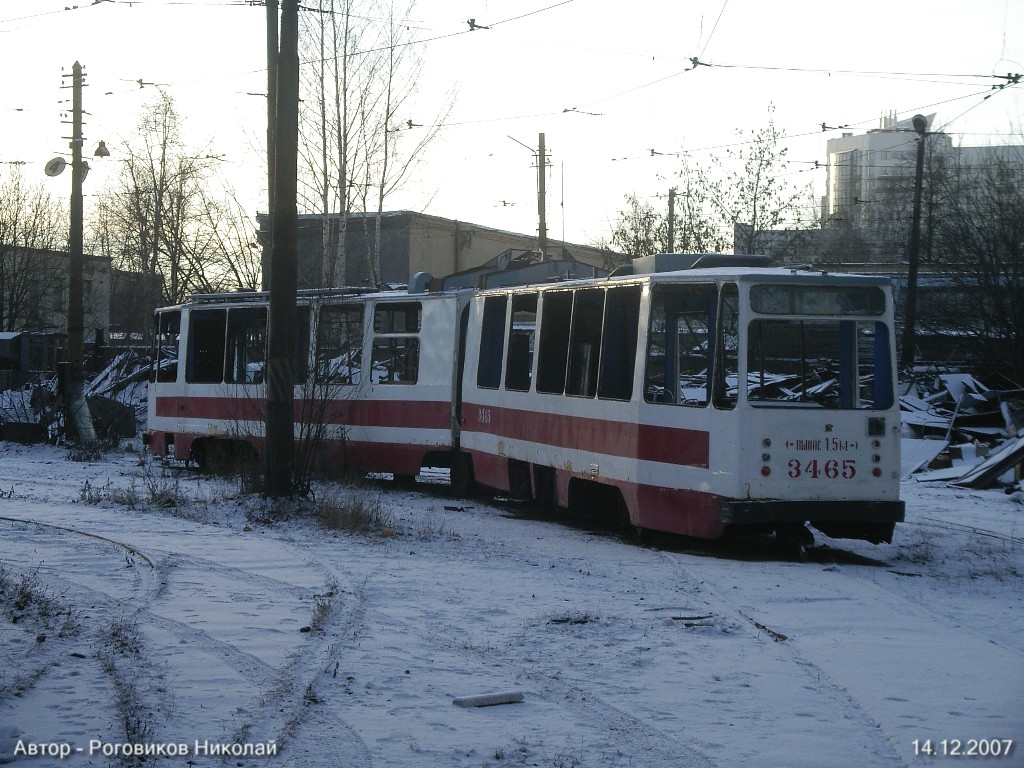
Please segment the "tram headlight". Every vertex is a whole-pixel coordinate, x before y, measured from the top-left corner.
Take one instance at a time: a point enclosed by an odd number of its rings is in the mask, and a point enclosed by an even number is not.
[[[771,469],[769,465],[764,465],[761,469],[761,473],[764,477],[768,477],[771,473]]]

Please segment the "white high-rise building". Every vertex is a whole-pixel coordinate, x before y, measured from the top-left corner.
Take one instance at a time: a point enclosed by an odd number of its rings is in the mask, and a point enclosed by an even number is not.
[[[899,191],[912,192],[915,170],[916,151],[918,136],[912,124],[912,119],[897,120],[894,114],[882,117],[878,128],[859,135],[844,133],[841,138],[829,140],[827,144],[827,181],[822,214],[825,225],[844,223],[854,227],[862,227],[879,215],[878,206],[887,206],[900,197]],[[949,135],[940,132],[927,134],[928,148],[930,152],[944,152],[953,148]],[[933,114],[926,117],[930,128],[934,118]]]

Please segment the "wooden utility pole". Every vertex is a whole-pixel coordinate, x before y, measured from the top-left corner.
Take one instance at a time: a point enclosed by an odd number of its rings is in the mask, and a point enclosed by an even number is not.
[[[267,221],[264,246],[264,263],[265,269],[262,280],[263,289],[268,291],[270,280],[270,252],[273,239],[274,199],[275,183],[275,126],[277,115],[277,93],[278,41],[279,7],[278,0],[266,0],[266,36],[267,58],[267,162],[268,196]]]
[[[83,239],[84,221],[82,189],[87,167],[82,157],[83,136],[82,131],[82,99],[83,79],[82,66],[77,60],[72,67],[72,134],[70,138],[72,181],[70,204],[69,259],[69,278],[67,320],[67,365],[65,373],[65,388],[67,427],[75,433],[80,443],[95,443],[96,437],[84,393],[84,365]]]
[[[539,217],[538,240],[538,247],[542,260],[547,258],[546,196],[546,180],[545,176],[546,164],[545,133],[539,133],[538,162],[538,213]]]
[[[72,186],[70,204],[69,265],[68,320],[67,336],[68,383],[81,382],[83,374],[84,335],[83,272],[83,180],[82,90],[83,86],[82,65],[76,60],[72,70],[72,135],[70,143],[72,154]]]
[[[668,234],[667,253],[675,253],[675,217],[674,213],[676,190],[676,186],[669,189],[668,200]]]
[[[921,115],[914,115],[913,122],[914,131],[918,132],[911,236],[909,248],[909,257],[901,364],[908,368],[913,366],[915,355],[916,304],[920,249],[920,228],[924,154],[927,131],[927,119]]]
[[[298,44],[297,0],[283,0],[281,15],[280,50],[277,67],[275,133],[274,180],[268,333],[264,491],[270,498],[291,495],[293,491],[294,422],[294,365],[297,334],[296,302],[297,284],[297,185],[299,65]]]

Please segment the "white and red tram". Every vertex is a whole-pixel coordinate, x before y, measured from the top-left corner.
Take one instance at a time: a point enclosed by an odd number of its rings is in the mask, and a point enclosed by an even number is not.
[[[296,418],[325,421],[331,459],[364,470],[413,476],[421,466],[450,466],[455,486],[479,485],[552,504],[616,510],[623,521],[638,527],[708,538],[718,537],[731,528],[770,531],[799,540],[807,522],[830,536],[888,542],[905,509],[899,498],[899,428],[891,287],[885,278],[745,266],[738,258],[662,254],[637,260],[630,272],[605,278],[441,292],[303,295],[300,304],[305,321],[296,386]],[[259,448],[262,387],[260,377],[266,298],[260,295],[207,297],[157,312],[159,339],[176,338],[177,365],[157,359],[150,401],[150,449],[200,459],[219,441],[245,439]],[[309,396],[310,382],[331,384],[326,395]]]
[[[413,295],[399,290],[371,294],[340,290],[299,292],[299,331],[295,346],[294,414],[299,442],[313,434],[324,463],[412,478],[425,466],[447,466],[455,434],[454,363],[458,355],[460,313],[469,300],[469,290]],[[263,448],[265,391],[263,380],[269,295],[263,292],[191,296],[189,303],[156,311],[154,370],[148,400],[148,444],[152,453],[203,463]]]

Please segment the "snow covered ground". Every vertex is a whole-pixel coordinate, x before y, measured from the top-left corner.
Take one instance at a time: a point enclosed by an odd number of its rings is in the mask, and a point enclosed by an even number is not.
[[[823,538],[807,563],[793,562],[769,544],[741,546],[665,539],[644,547],[614,538],[572,518],[547,519],[532,509],[448,498],[444,484],[422,483],[412,492],[381,483],[320,493],[377,514],[381,524],[368,534],[325,529],[309,511],[277,519],[268,505],[241,494],[240,482],[169,470],[136,453],[112,454],[95,463],[68,461],[62,448],[0,444],[0,761],[26,766],[193,765],[265,766],[631,766],[799,766],[1024,765],[1024,585],[1024,505],[1020,496],[905,480],[907,518],[890,546]],[[522,702],[479,708],[453,706],[459,696],[521,692]],[[935,449],[936,443],[907,441],[904,462],[909,468]]]

